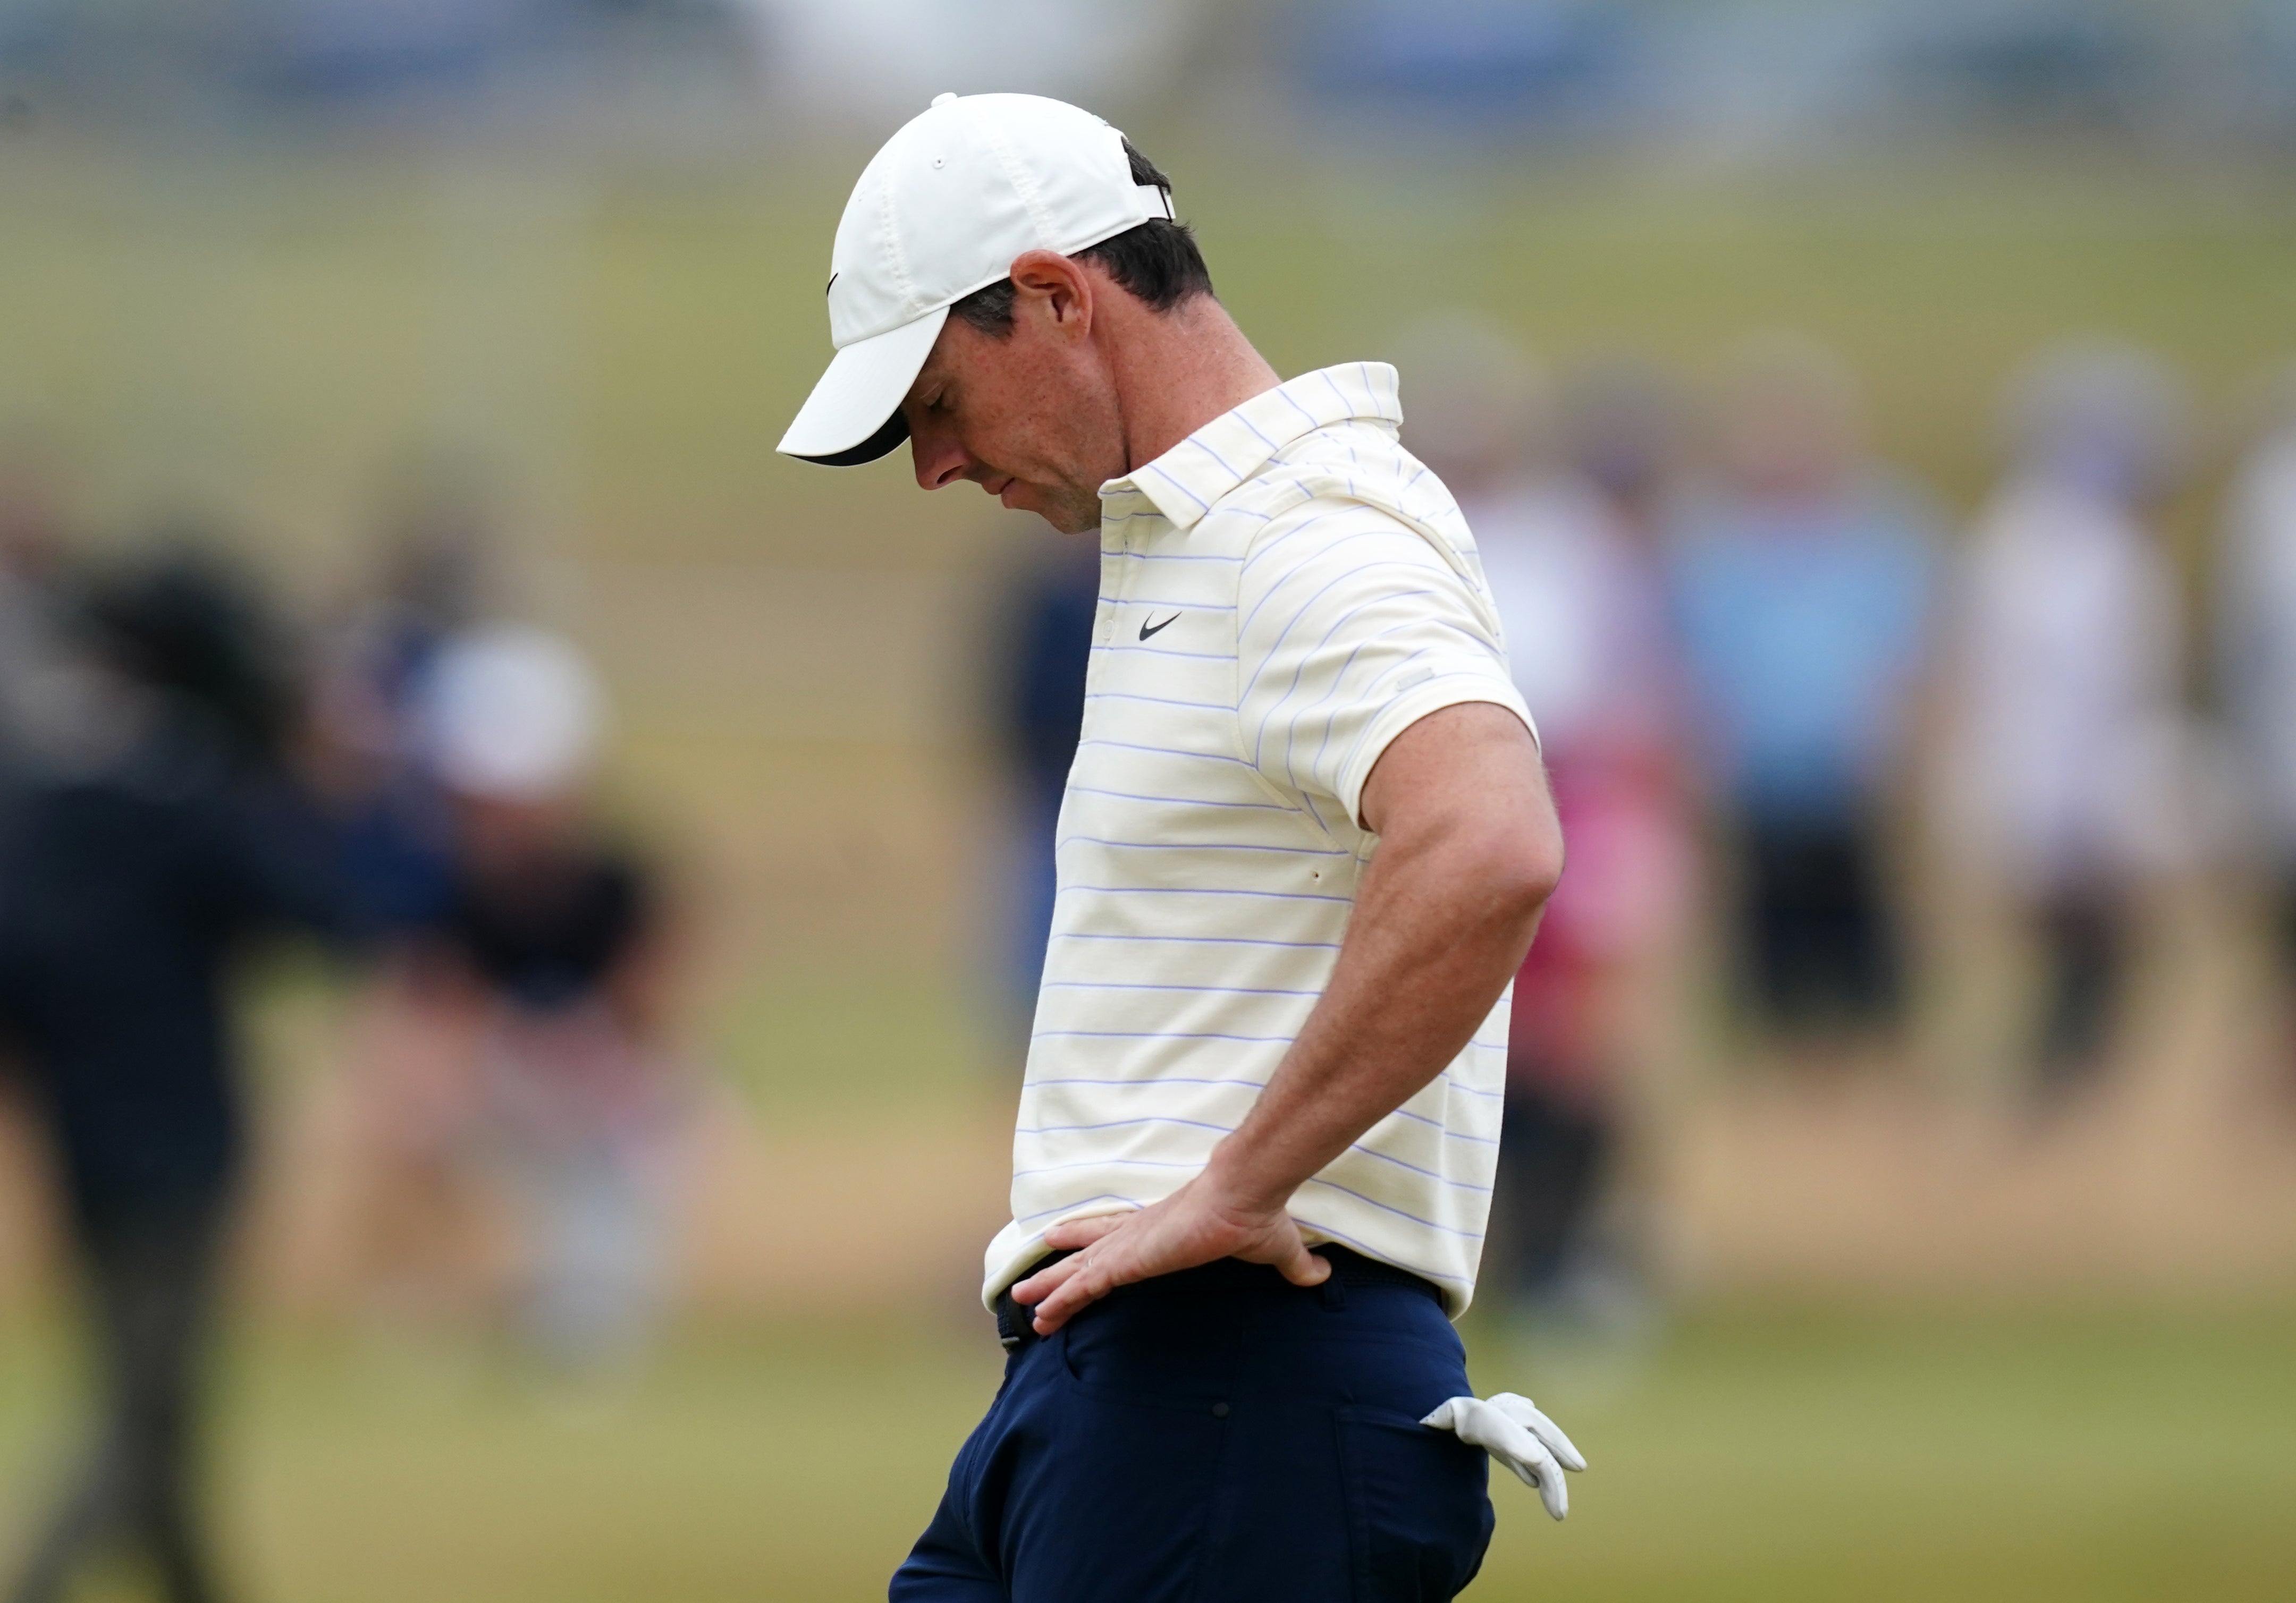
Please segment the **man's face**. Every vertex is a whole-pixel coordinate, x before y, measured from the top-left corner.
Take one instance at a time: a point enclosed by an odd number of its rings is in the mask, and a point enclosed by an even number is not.
[[[1010,508],[1037,512],[1064,534],[1097,528],[1101,516],[1100,485],[1128,471],[1116,389],[1086,331],[1077,327],[1077,307],[1026,293],[1019,298],[1011,331],[1002,337],[981,332],[957,316],[950,317],[903,405],[918,484],[931,490],[963,480],[975,482]]]

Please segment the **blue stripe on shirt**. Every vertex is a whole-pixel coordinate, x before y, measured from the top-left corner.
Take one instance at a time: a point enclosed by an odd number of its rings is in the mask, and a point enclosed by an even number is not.
[[[1179,841],[1146,842],[1111,839],[1076,834],[1061,837],[1055,846],[1078,842],[1118,848],[1144,850],[1221,851],[1244,851],[1324,857],[1350,858],[1353,855],[1343,850],[1238,843],[1201,843]]]
[[[1324,992],[1316,989],[1297,989],[1160,984],[1140,982],[1106,982],[1045,980],[1041,988],[1073,988],[1100,990],[1177,992],[1194,994],[1282,995],[1319,998]]]
[[[1433,1281],[1464,1288],[1470,1283],[1466,1278],[1403,1260],[1392,1254],[1374,1247],[1368,1243],[1295,1211],[1294,1221],[1304,1230],[1358,1250],[1365,1255]]]
[[[1161,1040],[1214,1040],[1258,1044],[1289,1044],[1296,1039],[1296,1035],[1258,1035],[1210,1032],[1196,1033],[1153,1031],[1045,1029],[1032,1032],[1030,1039],[1063,1038],[1092,1038]]]
[[[1191,806],[1202,806],[1236,810],[1266,810],[1289,813],[1296,811],[1279,803],[1216,801],[1122,791],[1070,782],[1065,789],[1072,791],[1155,804]]]
[[[1143,652],[1169,658],[1229,662],[1235,660],[1235,652],[1210,652],[1186,650],[1160,643],[1150,644],[1126,642],[1114,644],[1096,644],[1090,648],[1092,653]]]
[[[1353,1198],[1369,1206],[1428,1228],[1467,1240],[1480,1242],[1484,1232],[1464,1231],[1414,1215],[1406,1210],[1382,1201],[1348,1187],[1318,1175],[1310,1177],[1304,1184],[1323,1186]]]
[[[1050,938],[1137,943],[1157,942],[1178,944],[1240,945],[1293,949],[1341,950],[1341,943],[1286,941],[1251,937],[1117,934],[1055,931]]]
[[[1128,896],[1215,896],[1244,898],[1352,904],[1353,897],[1327,896],[1311,893],[1293,893],[1246,889],[1176,887],[1114,887],[1080,884],[1059,886],[1057,894],[1064,896],[1072,892]]]
[[[1087,1133],[1103,1130],[1151,1125],[1179,1125],[1205,1129],[1225,1134],[1233,1133],[1233,1126],[1205,1121],[1160,1116],[1143,1116],[1122,1119],[1073,1125],[1036,1127],[1016,1126],[1015,1134],[1039,1137],[1055,1133]]]
[[[1155,755],[1195,758],[1247,767],[1251,766],[1244,759],[1223,754],[1111,740],[1106,738],[1088,736],[1079,740],[1079,746],[1098,746],[1140,751]]]

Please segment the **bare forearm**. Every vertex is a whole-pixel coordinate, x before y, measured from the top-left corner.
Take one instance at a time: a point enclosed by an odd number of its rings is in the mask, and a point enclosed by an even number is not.
[[[1217,1149],[1209,1168],[1240,1196],[1266,1206],[1281,1206],[1296,1189],[1435,1077],[1464,1049],[1523,959],[1549,885],[1532,876],[1494,871],[1495,845],[1473,820],[1462,819],[1426,839],[1383,842],[1365,876],[1350,931],[1324,996],[1243,1125]]]

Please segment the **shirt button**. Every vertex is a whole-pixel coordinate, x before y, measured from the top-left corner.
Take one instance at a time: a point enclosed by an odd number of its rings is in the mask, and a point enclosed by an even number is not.
[[[1210,1411],[1214,1418],[1222,1419],[1228,1417],[1230,1411],[1230,1405],[1225,1402],[1216,1402],[1211,1406]]]

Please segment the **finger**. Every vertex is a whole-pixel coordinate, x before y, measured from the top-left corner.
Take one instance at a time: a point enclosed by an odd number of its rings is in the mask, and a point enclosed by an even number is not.
[[[1587,1460],[1568,1436],[1544,1414],[1539,1414],[1535,1420],[1529,1422],[1530,1429],[1554,1454],[1563,1468],[1574,1472],[1583,1472],[1587,1467]]]
[[[1543,1444],[1525,1432],[1513,1441],[1493,1448],[1493,1452],[1527,1484],[1536,1490],[1551,1517],[1559,1520],[1567,1515],[1568,1497],[1562,1468]]]
[[[1036,1304],[1033,1325],[1038,1336],[1049,1336],[1060,1329],[1073,1315],[1107,1294],[1116,1282],[1106,1265],[1088,1263],[1081,1256],[1070,1261],[1080,1266],[1040,1302]]]
[[[1074,1250],[1097,1242],[1133,1217],[1130,1213],[1100,1215],[1062,1222],[1049,1228],[1044,1234],[1045,1245],[1057,1250]]]
[[[1012,1295],[1015,1302],[1025,1306],[1038,1304],[1066,1281],[1083,1271],[1084,1264],[1082,1255],[1062,1259],[1012,1288]]]
[[[1278,1265],[1280,1272],[1290,1283],[1301,1287],[1312,1287],[1323,1284],[1330,1276],[1332,1270],[1328,1260],[1308,1250],[1303,1242],[1297,1244],[1295,1252]]]
[[[1072,1274],[1079,1272],[1087,1249],[1138,1216],[1136,1213],[1127,1212],[1065,1222],[1048,1230],[1044,1238],[1047,1246],[1071,1255],[1048,1266],[1013,1288],[1013,1300],[1025,1305],[1035,1304]]]
[[[1566,1469],[1581,1472],[1587,1467],[1584,1455],[1554,1420],[1537,1407],[1529,1397],[1511,1393],[1500,1393],[1488,1399],[1489,1403],[1537,1435],[1556,1456]]]
[[[1309,1250],[1296,1223],[1285,1215],[1250,1247],[1236,1255],[1244,1261],[1274,1266],[1289,1283],[1302,1287],[1313,1287],[1324,1283],[1331,1274],[1330,1263]]]
[[[1569,1504],[1567,1484],[1560,1465],[1543,1451],[1535,1477],[1527,1476],[1537,1489],[1545,1508],[1552,1519],[1560,1521],[1567,1517]]]

